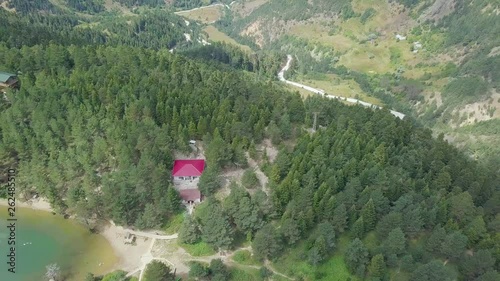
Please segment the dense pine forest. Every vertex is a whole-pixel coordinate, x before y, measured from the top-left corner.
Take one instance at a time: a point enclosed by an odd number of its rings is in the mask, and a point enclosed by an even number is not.
[[[106,30],[78,28],[82,21],[73,15],[41,13],[29,18],[0,10],[0,70],[20,73],[21,89],[8,91],[0,102],[0,167],[17,167],[19,192],[27,199],[37,194],[48,199],[57,212],[71,214],[84,219],[110,219],[118,224],[143,229],[160,228],[183,210],[178,192],[172,187],[170,175],[175,152],[190,152],[189,139],[203,140],[208,165],[200,181],[200,189],[207,198],[183,223],[179,234],[182,243],[193,244],[203,241],[218,250],[229,250],[241,245],[241,237],[251,243],[253,254],[258,261],[270,260],[275,265],[288,264],[287,273],[298,280],[332,280],[320,268],[339,252],[340,244],[347,240],[340,262],[347,268],[350,280],[389,280],[396,275],[412,281],[466,280],[491,281],[500,279],[500,175],[497,167],[483,165],[468,158],[444,140],[411,119],[399,120],[385,110],[374,110],[317,97],[302,98],[298,93],[291,93],[270,78],[279,68],[281,57],[278,53],[266,56],[244,54],[226,45],[195,47],[181,44],[186,25],[174,14],[151,13],[138,16],[133,23],[108,25]],[[220,175],[224,169],[248,168],[247,155],[258,162],[269,179],[267,195],[256,183],[255,175],[248,169],[241,182],[232,182],[230,194],[221,201],[213,196],[222,185]],[[214,274],[221,265],[194,264],[199,280],[231,280],[231,274]],[[279,152],[274,162],[255,146],[270,139]],[[292,265],[304,261],[313,271],[306,276]],[[312,116],[317,113],[318,130],[311,133]],[[174,46],[186,49],[176,54],[168,52]],[[150,6],[159,1],[142,1]],[[160,28],[173,31],[159,33]],[[67,1],[81,6],[80,1]]]

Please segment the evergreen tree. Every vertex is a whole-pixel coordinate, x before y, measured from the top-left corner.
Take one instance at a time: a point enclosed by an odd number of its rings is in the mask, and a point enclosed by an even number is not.
[[[492,270],[495,263],[495,258],[491,254],[490,250],[479,250],[471,256],[467,255],[461,260],[460,265],[460,270],[463,274],[465,276],[470,280],[474,280],[480,276],[487,273],[487,272]]]
[[[242,186],[248,189],[251,189],[259,186],[259,180],[254,170],[252,169],[247,169],[243,174],[241,181]]]
[[[216,248],[221,249],[225,249],[229,248],[233,241],[233,235],[234,231],[230,224],[227,216],[224,212],[222,207],[218,203],[214,203],[209,205],[205,211],[207,213],[202,216],[201,225],[201,234],[203,241],[214,246]]]
[[[355,238],[363,238],[365,233],[365,230],[364,221],[363,217],[360,217],[354,224],[352,227],[351,235]]]
[[[444,228],[437,226],[433,231],[431,235],[427,241],[426,246],[427,250],[431,252],[438,253],[440,252],[440,249],[442,244],[445,240],[446,236],[446,232]]]
[[[259,211],[257,206],[253,203],[249,197],[243,197],[239,203],[237,211],[234,213],[233,218],[236,225],[238,229],[239,229],[244,233],[250,234],[254,231],[258,229],[262,226],[262,217]]]
[[[144,213],[138,219],[135,224],[138,228],[143,229],[151,229],[159,226],[159,220],[160,222],[159,216],[153,204],[147,204],[144,210]]]
[[[252,247],[254,254],[256,258],[261,260],[266,258],[272,260],[277,258],[282,249],[282,242],[281,238],[272,224],[268,224],[260,229],[256,234],[254,239],[252,243]]]
[[[287,219],[285,220],[284,220],[280,229],[280,231],[283,236],[289,245],[292,245],[299,241],[301,237],[301,233],[298,225],[295,220],[291,219]]]
[[[384,243],[384,245],[385,251],[387,255],[391,255],[392,254],[397,255],[401,254],[405,251],[406,247],[406,240],[405,236],[403,232],[400,228],[395,228],[388,234],[387,238]]]
[[[455,280],[455,275],[453,271],[448,268],[449,267],[444,266],[442,262],[437,260],[434,260],[426,264],[420,266],[411,274],[410,281],[448,281]]]
[[[363,277],[367,266],[369,261],[369,254],[367,249],[364,245],[362,241],[357,238],[351,242],[346,250],[345,255],[345,259],[346,265],[349,271],[353,274]]]
[[[225,281],[229,280],[230,276],[229,272],[226,266],[222,261],[221,259],[212,259],[210,263],[209,270],[212,277],[211,280]]]
[[[190,278],[198,278],[202,279],[209,276],[210,272],[209,269],[202,264],[198,262],[190,262],[190,266],[189,275]]]
[[[205,153],[207,160],[207,166],[216,168],[223,167],[229,164],[232,157],[232,153],[229,146],[223,139],[217,128],[214,132],[213,137],[207,147]]]
[[[382,279],[385,275],[386,267],[383,255],[379,254],[372,257],[370,264],[368,268],[368,274],[372,277],[378,278]]]
[[[174,214],[178,212],[182,209],[181,198],[179,193],[173,186],[169,186],[167,190],[166,199],[166,208],[170,214]]]
[[[448,234],[445,238],[443,242],[440,247],[440,252],[447,258],[454,259],[460,257],[465,250],[467,243],[467,237],[464,235],[459,231],[455,231],[455,232]]]
[[[377,219],[375,209],[375,207],[372,199],[370,199],[365,205],[363,208],[361,213],[363,218],[364,226],[364,232],[368,232],[374,229]]]
[[[199,181],[198,186],[202,194],[206,196],[212,195],[217,190],[221,187],[221,181],[219,175],[219,169],[215,166],[208,166],[204,171],[201,176]]]
[[[495,270],[490,270],[475,280],[480,281],[495,281],[500,279],[500,273],[499,273]]]
[[[254,160],[258,160],[258,155],[256,147],[255,142],[252,140],[249,146],[248,151],[250,158],[252,158]]]
[[[484,217],[478,216],[470,222],[467,226],[465,230],[465,234],[467,237],[469,246],[471,246],[475,244],[485,237],[487,233],[486,225],[483,218]]]
[[[172,273],[170,268],[162,262],[161,261],[153,260],[147,266],[144,273],[144,280],[149,281],[174,281],[176,276]]]
[[[335,229],[338,233],[343,233],[344,231],[347,227],[347,218],[348,220],[347,212],[346,208],[344,204],[340,204],[335,210],[332,219],[332,223]]]
[[[379,221],[377,225],[376,230],[377,237],[381,240],[385,239],[388,235],[390,231],[396,228],[401,227],[402,227],[402,223],[403,221],[401,213],[397,212],[391,212],[385,216]]]
[[[199,241],[200,237],[200,232],[198,223],[194,217],[193,219],[193,217],[189,215],[185,217],[183,222],[179,230],[179,238],[182,243],[191,244],[197,243]]]

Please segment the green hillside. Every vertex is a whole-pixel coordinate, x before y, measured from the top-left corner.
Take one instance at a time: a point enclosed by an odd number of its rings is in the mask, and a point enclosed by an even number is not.
[[[203,23],[188,21],[174,13],[174,8],[198,6],[210,1],[170,2],[174,7],[155,1],[11,1],[8,5],[16,11],[0,11],[0,69],[19,74],[21,89],[7,89],[0,103],[0,167],[17,169],[16,193],[28,199],[36,195],[48,200],[56,212],[78,218],[95,231],[94,223],[111,220],[124,228],[157,232],[166,228],[178,232],[178,238],[153,239],[149,253],[159,259],[149,264],[143,272],[147,280],[279,280],[325,280],[491,281],[500,279],[500,180],[498,150],[492,145],[499,137],[497,104],[498,66],[496,6],[488,1],[457,1],[453,9],[439,1],[314,0],[310,1],[277,0],[237,3],[240,14],[227,7],[216,27],[255,50],[243,49],[238,44],[203,43]],[[275,78],[288,53],[295,57],[287,78],[382,104],[410,114],[402,120],[393,116],[388,109],[367,108],[313,95],[304,99]],[[196,157],[207,160],[198,187],[204,200],[189,215],[171,178],[174,159]],[[126,272],[120,270],[101,277],[88,276],[87,281],[125,279]],[[484,34],[476,34],[478,24],[486,24]],[[7,197],[6,189],[0,190],[0,197]],[[242,5],[252,6],[247,15]],[[408,37],[397,41],[396,34]],[[189,140],[197,140],[195,150]],[[453,142],[466,145],[457,149]],[[476,124],[471,118],[485,120]]]
[[[499,69],[500,61],[500,21],[498,17],[499,2],[484,0],[471,2],[466,0],[448,1],[435,0],[395,1],[354,0],[348,1],[301,1],[269,0],[247,14],[229,12],[216,24],[220,29],[241,42],[252,41],[265,50],[276,50],[292,54],[297,58],[289,77],[306,84],[316,84],[342,95],[343,89],[337,80],[329,78],[345,71],[358,72],[362,80],[355,80],[362,88],[355,91],[355,95],[378,99],[387,105],[402,111],[443,132],[442,128],[455,128],[500,117]],[[399,34],[405,40],[399,40],[395,36]]]

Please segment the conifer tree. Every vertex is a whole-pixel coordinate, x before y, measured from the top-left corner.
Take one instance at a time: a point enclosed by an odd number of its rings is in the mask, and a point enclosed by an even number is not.
[[[384,277],[386,269],[385,260],[384,262],[384,257],[381,253],[372,257],[370,264],[368,268],[368,274],[372,277],[378,278],[382,279]]]
[[[348,219],[347,212],[346,208],[344,204],[340,204],[335,210],[332,219],[332,223],[335,229],[338,233],[343,233],[345,229],[346,229],[348,224],[347,219]]]
[[[363,277],[367,266],[369,261],[369,254],[367,249],[363,243],[360,239],[356,238],[349,245],[346,251],[345,256],[345,260],[348,270],[353,274]]]
[[[363,218],[364,224],[364,232],[368,232],[374,229],[377,219],[375,208],[374,204],[372,199],[370,199],[365,205],[363,208],[361,213]]]
[[[189,215],[185,217],[180,229],[179,230],[179,238],[182,243],[191,244],[193,244],[199,241],[200,237],[200,232],[198,223],[194,217],[193,219],[193,217]]]
[[[352,227],[352,231],[351,234],[353,238],[360,238],[360,239],[364,237],[365,231],[364,221],[363,217],[360,217],[354,224]]]
[[[406,247],[406,239],[404,234],[401,228],[394,228],[388,235],[384,243],[385,253],[386,251],[387,256],[391,254],[393,254],[398,255],[403,253]]]

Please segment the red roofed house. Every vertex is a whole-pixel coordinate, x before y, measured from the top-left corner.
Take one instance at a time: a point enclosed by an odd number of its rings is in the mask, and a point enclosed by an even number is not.
[[[182,183],[187,181],[189,182],[198,181],[205,168],[205,160],[201,159],[193,159],[189,160],[175,160],[172,172],[174,183],[182,184]]]
[[[190,204],[197,203],[201,202],[201,193],[197,187],[199,179],[203,172],[205,168],[205,160],[201,159],[186,159],[184,160],[175,160],[174,165],[172,171],[172,175],[175,188],[179,191],[180,196],[185,204]]]

